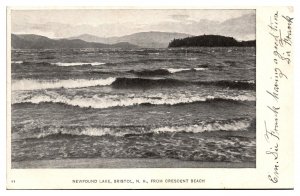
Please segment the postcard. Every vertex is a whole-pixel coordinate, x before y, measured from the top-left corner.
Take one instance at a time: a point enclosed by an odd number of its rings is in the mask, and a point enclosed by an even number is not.
[[[293,188],[293,86],[294,24],[293,7],[228,7],[224,8],[202,7],[164,8],[128,7],[8,7],[7,13],[7,189],[228,189]]]

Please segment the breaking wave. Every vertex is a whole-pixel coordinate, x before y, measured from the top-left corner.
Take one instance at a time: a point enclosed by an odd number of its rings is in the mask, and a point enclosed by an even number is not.
[[[224,88],[244,90],[255,90],[256,86],[254,81],[199,81],[191,82],[187,81],[168,78],[162,79],[136,78],[130,78],[122,77],[118,78],[110,77],[103,79],[93,79],[89,80],[83,79],[54,80],[31,80],[29,79],[17,80],[12,83],[12,90],[34,90],[43,89],[66,88],[81,88],[95,86],[105,86],[110,85],[114,88],[126,89],[127,88],[149,88],[172,87],[188,85],[195,85],[216,86]]]
[[[125,78],[117,78],[112,84],[113,87],[116,88],[141,88],[160,87],[165,87],[178,86],[185,85],[187,82],[179,80],[173,79],[155,79],[137,78],[127,78],[123,77]]]
[[[29,80],[18,80],[12,83],[12,90],[33,90],[44,89],[65,88],[79,88],[95,86],[100,86],[111,85],[115,80],[115,78],[111,77],[104,79],[87,80],[83,79],[71,80],[59,80],[49,81]]]
[[[200,124],[186,125],[170,126],[160,127],[153,130],[154,133],[158,133],[173,132],[173,133],[180,132],[201,133],[201,132],[222,131],[246,131],[249,126],[250,128],[251,122],[249,119],[242,118],[240,119],[219,120],[218,120],[207,122],[204,121],[199,123]]]
[[[200,71],[208,69],[206,68],[167,68],[165,69],[169,71],[167,72],[174,73],[180,72],[193,71]]]
[[[25,95],[13,96],[16,97],[12,101],[13,104],[28,103],[36,104],[49,103],[57,103],[84,108],[93,108],[98,109],[116,107],[123,107],[139,105],[149,106],[154,105],[177,105],[193,103],[206,102],[234,102],[232,103],[247,101],[255,101],[255,97],[250,95],[227,96],[223,95],[209,96],[202,97],[198,95],[193,96],[179,95],[162,95],[158,97],[149,95],[148,96],[134,95],[133,96],[127,95],[124,96],[112,95],[101,96],[95,95],[93,97],[75,96],[69,97],[60,95],[56,93],[41,94],[33,95]]]
[[[161,68],[163,69],[148,70],[144,70],[138,71],[132,70],[128,72],[131,73],[132,73],[138,76],[159,76],[168,75],[180,72],[198,71],[207,70],[207,68]]]
[[[186,81],[167,78],[165,79],[159,79],[137,78],[117,78],[111,85],[115,88],[141,88],[162,87],[170,87],[174,86],[193,85],[197,85],[216,86],[226,88],[244,90],[255,90],[256,86],[254,80],[246,81],[214,81],[200,81],[192,82]]]
[[[171,74],[168,70],[164,69],[157,69],[155,70],[144,70],[138,71],[132,70],[128,72],[131,73],[132,73],[138,76],[156,76],[169,75]]]
[[[22,64],[24,62],[22,61],[11,61],[12,64]]]
[[[201,85],[212,85],[221,87],[226,88],[236,89],[243,90],[255,90],[256,86],[255,81],[253,80],[244,80],[236,81],[225,80],[221,81],[203,81],[195,82],[196,84]]]
[[[242,118],[237,118],[235,119],[220,120],[206,121],[200,121],[190,125],[183,124],[158,127],[129,125],[125,126],[100,126],[96,127],[74,126],[57,126],[53,125],[49,126],[42,126],[42,127],[38,124],[33,123],[25,126],[18,131],[13,133],[14,139],[39,138],[44,138],[50,136],[82,136],[80,135],[89,136],[106,136],[108,135],[116,137],[122,137],[128,135],[154,134],[169,133],[179,133],[183,132],[192,133],[198,133],[218,131],[248,131],[252,124],[254,119]]]

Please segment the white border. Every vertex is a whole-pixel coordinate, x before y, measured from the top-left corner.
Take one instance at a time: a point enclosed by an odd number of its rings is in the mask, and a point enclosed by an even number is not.
[[[6,20],[5,14],[6,10],[5,6],[12,5],[41,6],[52,5],[57,5],[61,6],[66,5],[70,6],[81,5],[87,5],[91,6],[95,5],[99,6],[101,4],[95,2],[91,0],[81,1],[74,1],[70,3],[66,1],[58,0],[53,0],[41,1],[28,1],[27,0],[25,4],[23,0],[15,0],[7,1],[5,0],[4,6],[2,0],[1,5],[1,21],[2,27],[4,27]],[[189,0],[181,1],[176,0],[172,1],[164,1],[163,3],[155,0],[150,1],[152,2],[143,2],[142,5],[159,5],[163,4],[167,6],[174,5],[178,6],[185,5],[207,5],[211,6],[218,5],[224,5],[224,1],[219,0],[219,1],[212,0],[203,2],[196,1],[187,1]],[[250,2],[232,1],[228,2],[227,0],[225,6],[236,5],[240,5],[244,6],[251,5],[280,5],[294,5],[296,10],[296,18],[300,17],[297,11],[299,7],[295,1],[273,1],[263,2],[260,0],[254,0]],[[5,71],[2,71],[0,76],[2,88],[1,89],[1,123],[2,129],[0,130],[5,130],[5,110],[6,112],[5,105],[5,88],[6,76]],[[5,146],[5,131],[2,131],[0,134],[3,147],[1,150],[1,155],[3,155],[1,162],[1,188],[5,188],[5,153],[6,155]],[[0,27],[1,37],[1,47],[1,61],[2,65],[5,65],[6,53],[5,40],[6,42],[6,33],[5,28],[1,28]],[[124,5],[128,6],[137,5],[141,5],[141,1],[126,1],[102,1],[101,5],[112,5],[116,6]],[[300,119],[299,118],[299,107],[298,100],[300,100],[299,93],[299,88],[295,88],[295,100],[297,104],[295,111],[295,119]],[[286,191],[282,193],[272,191],[272,195],[291,194],[296,194],[296,191]],[[235,194],[231,191],[222,191],[218,193],[221,194],[229,195]],[[295,77],[295,87],[300,83],[299,77]],[[296,42],[295,47],[296,51],[298,51],[298,39],[295,37]],[[295,74],[299,75],[299,68],[295,65]],[[295,130],[299,130],[299,126],[297,125],[297,121],[295,120]],[[299,161],[298,150],[295,153],[297,160],[297,164]],[[294,176],[299,176],[299,170],[296,166],[296,175]],[[299,188],[299,183],[296,179],[295,182],[296,182],[295,186]],[[257,191],[251,191],[250,195],[257,194]],[[295,59],[295,64],[299,63],[297,55]],[[299,133],[296,132],[295,138],[299,138]],[[299,26],[298,21],[294,27],[298,28]],[[297,148],[299,150],[299,142],[296,142]],[[33,194],[42,194],[39,190],[38,193]],[[297,29],[295,34],[300,31]],[[79,194],[83,194],[82,190]],[[70,193],[74,195],[74,192]],[[9,194],[12,195],[11,191]]]

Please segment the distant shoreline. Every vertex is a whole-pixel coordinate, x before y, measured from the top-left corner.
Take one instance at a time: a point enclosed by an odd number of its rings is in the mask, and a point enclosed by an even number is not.
[[[107,48],[116,49],[136,49],[147,48],[151,49],[158,48],[183,47],[256,47],[256,40],[246,41],[238,41],[232,37],[227,37],[219,35],[206,35],[194,36],[187,34],[180,33],[160,32],[143,32],[117,38],[111,39],[100,38],[96,39],[89,36],[81,36],[70,38],[52,39],[44,36],[33,34],[11,34],[11,48],[14,49],[84,49],[88,48],[109,49]]]
[[[157,159],[135,158],[131,159],[127,158],[88,158],[86,159],[71,159],[49,160],[40,160],[28,161],[12,162],[11,169],[23,169],[54,168],[114,168],[168,168],[256,168],[256,162],[243,162],[239,163],[227,162],[211,162],[189,161],[184,161],[176,159]]]

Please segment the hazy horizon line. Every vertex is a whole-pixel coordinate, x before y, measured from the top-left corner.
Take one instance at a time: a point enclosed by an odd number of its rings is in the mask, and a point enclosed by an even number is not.
[[[192,34],[178,32],[164,31],[139,31],[141,32],[137,32],[129,34],[125,34],[121,36],[118,36],[104,37],[93,34],[87,33],[79,34],[75,36],[65,37],[55,37],[55,38],[45,35],[33,33],[17,33],[11,32],[11,34],[18,35],[35,35],[45,37],[49,39],[58,40],[62,39],[66,39],[73,40],[78,39],[83,40],[79,38],[75,38],[84,35],[88,35],[95,36],[95,37],[107,39],[112,38],[118,38],[132,35],[142,33],[151,33],[149,32],[158,33],[171,33],[184,34],[195,37],[195,36],[212,35],[217,35],[227,37],[231,37],[238,41],[249,41],[256,40],[256,35],[254,39],[237,39],[237,38],[233,36],[229,36],[220,34],[200,34],[196,35]],[[70,38],[74,38],[75,39],[70,39]],[[84,39],[83,41],[85,41]],[[86,42],[88,42],[87,40]],[[100,43],[99,41],[98,43]]]

